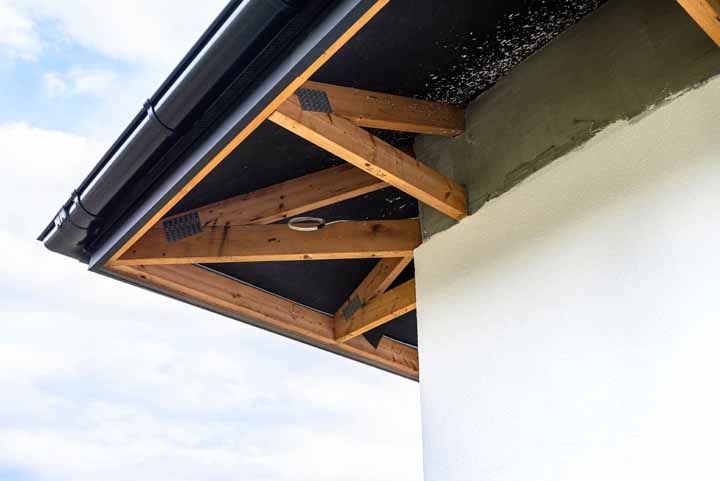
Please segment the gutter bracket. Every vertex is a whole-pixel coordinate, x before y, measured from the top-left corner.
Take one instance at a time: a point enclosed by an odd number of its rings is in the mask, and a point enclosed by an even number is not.
[[[175,129],[171,128],[158,117],[155,108],[150,99],[147,99],[143,105],[146,111],[149,118],[153,120],[165,130],[169,134],[175,133]]]
[[[53,220],[56,228],[61,228],[66,222],[70,222],[75,228],[82,230],[87,230],[91,227],[89,225],[84,227],[79,225],[71,218],[70,209],[71,207],[75,206],[80,210],[88,217],[92,220],[102,218],[99,215],[91,212],[83,205],[80,194],[77,190],[73,190],[71,195],[69,201],[64,204],[58,212]]]
[[[55,225],[56,228],[61,228],[65,223],[68,219],[69,216],[67,208],[63,205],[56,215],[53,221]]]

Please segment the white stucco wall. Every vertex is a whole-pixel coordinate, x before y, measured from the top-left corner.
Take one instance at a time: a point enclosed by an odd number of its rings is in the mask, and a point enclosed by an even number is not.
[[[556,481],[720,480],[720,80],[714,80],[631,122],[616,123],[578,150],[551,164],[453,228],[431,238],[416,253],[425,480],[430,481]]]

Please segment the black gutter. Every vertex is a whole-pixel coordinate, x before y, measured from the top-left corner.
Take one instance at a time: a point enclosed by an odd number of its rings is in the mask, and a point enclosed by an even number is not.
[[[170,148],[198,119],[198,110],[209,103],[208,97],[216,96],[219,85],[228,72],[241,70],[252,62],[262,51],[266,44],[280,32],[307,1],[301,0],[233,0],[223,10],[162,84],[78,187],[38,238],[51,250],[88,262],[90,257],[88,242],[102,227],[107,229],[107,221],[103,227],[104,209],[139,171],[158,159],[158,151]]]
[[[250,68],[251,84],[245,87],[236,104],[209,130],[190,145],[183,152],[142,195],[135,204],[113,223],[112,229],[95,240],[90,249],[89,266],[91,270],[103,272],[102,266],[144,225],[202,169],[244,128],[258,116],[273,100],[314,62],[364,14],[375,4],[377,0],[337,0],[318,11],[306,10],[300,16],[305,15],[312,21],[307,25],[303,25],[306,19],[298,18],[299,32],[293,32],[293,28],[286,34],[294,37],[290,44],[284,46],[280,56],[274,55],[275,45],[272,41],[258,57],[274,57],[271,63],[259,73]]]

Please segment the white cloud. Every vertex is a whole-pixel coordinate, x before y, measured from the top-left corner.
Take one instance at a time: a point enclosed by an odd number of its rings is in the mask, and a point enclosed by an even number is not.
[[[41,43],[36,33],[34,23],[29,17],[13,6],[4,0],[0,0],[0,51],[5,50],[11,57],[34,58],[41,49]]]
[[[90,94],[98,96],[109,92],[116,77],[113,71],[105,69],[89,68],[76,66],[68,70],[64,75],[57,72],[48,72],[44,74],[43,81],[47,92],[50,97],[57,97],[66,94]]]
[[[111,71],[102,69],[89,69],[81,67],[75,67],[68,72],[68,76],[72,80],[74,93],[90,93],[98,95],[107,92],[111,86],[115,78],[115,74]]]
[[[53,68],[53,76],[43,78],[45,93],[51,97],[83,92],[103,95],[106,100],[96,112],[90,112],[80,128],[84,132],[110,140],[122,129],[141,107],[145,99],[149,97],[226,4],[226,0],[208,0],[201,5],[191,0],[108,0],[93,2],[82,0],[0,0],[0,54],[43,60],[51,54],[39,55],[44,52],[56,53],[77,46],[85,48],[109,61],[118,61],[125,65],[116,65],[118,71],[125,68],[120,89],[112,80],[118,77],[107,72],[88,68],[83,78],[69,78],[70,71]],[[64,91],[57,78],[65,82]],[[86,55],[75,51],[71,55]]]
[[[43,81],[45,88],[47,92],[50,97],[55,97],[60,96],[67,92],[68,89],[67,84],[63,78],[62,75],[56,72],[48,72],[43,75]]]
[[[418,388],[414,383],[304,345],[85,271],[82,264],[48,252],[33,238],[103,152],[105,145],[81,136],[14,123],[0,124],[0,160],[6,168],[0,200],[6,209],[0,223],[0,379],[0,471],[7,465],[34,479],[86,481],[155,480],[361,481],[372,479],[421,480]]]
[[[5,187],[0,190],[0,199],[5,206],[18,206],[18,199],[23,199],[22,209],[10,209],[7,216],[3,216],[0,220],[3,232],[17,234],[21,236],[32,235],[37,228],[68,196],[103,153],[104,146],[99,143],[80,136],[52,130],[40,129],[21,123],[0,123],[0,158],[4,166],[12,168],[4,168]]]
[[[30,13],[35,17],[54,23],[67,38],[83,46],[113,58],[148,65],[159,65],[165,70],[178,62],[183,55],[225,5],[226,0],[209,0],[200,4],[191,0],[174,1],[170,0],[137,0],[89,2],[85,0],[23,0],[16,3],[16,8]]]
[[[97,111],[89,113],[80,128],[87,133],[110,140],[122,129],[141,107],[145,99],[149,97],[226,4],[227,0],[210,0],[200,4],[191,0],[109,0],[90,2],[83,0],[0,0],[0,6],[13,13],[13,17],[21,18],[20,26],[12,29],[4,28],[0,19],[0,55],[3,54],[2,38],[10,36],[10,31],[20,31],[27,39],[24,53],[36,56],[42,50],[55,53],[78,45],[100,55],[106,61],[116,61],[121,63],[112,68],[123,71],[122,88],[117,88],[117,83],[112,81],[116,76],[101,75],[97,70],[90,71],[82,78],[68,78],[70,72],[53,67],[54,76],[44,79],[45,93],[51,97],[72,94],[81,91],[102,94],[106,100]],[[64,92],[57,79],[57,74],[66,85]]]

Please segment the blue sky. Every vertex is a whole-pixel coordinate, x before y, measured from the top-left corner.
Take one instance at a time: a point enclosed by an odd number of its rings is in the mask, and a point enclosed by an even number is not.
[[[220,9],[223,1],[128,0],[95,2],[75,0],[0,0],[0,159],[4,183],[0,195],[4,207],[0,222],[0,253],[3,265],[0,277],[0,480],[136,481],[170,479],[174,481],[249,480],[256,481],[393,479],[399,481],[419,481],[422,477],[418,387],[415,383],[87,272],[82,264],[49,253],[34,239],[60,205]]]

